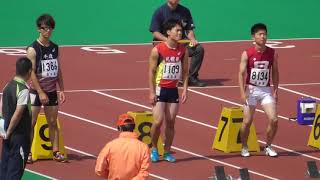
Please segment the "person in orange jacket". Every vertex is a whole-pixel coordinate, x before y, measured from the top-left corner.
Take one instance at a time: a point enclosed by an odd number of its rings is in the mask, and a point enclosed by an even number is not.
[[[104,177],[110,180],[125,180],[129,179],[136,180],[142,180],[147,179],[149,175],[150,157],[149,149],[147,145],[139,140],[138,139],[138,135],[134,132],[135,123],[133,118],[127,114],[123,114],[119,116],[117,123],[117,127],[120,132],[119,137],[106,144],[100,153],[97,159],[95,169],[95,173],[99,176]]]

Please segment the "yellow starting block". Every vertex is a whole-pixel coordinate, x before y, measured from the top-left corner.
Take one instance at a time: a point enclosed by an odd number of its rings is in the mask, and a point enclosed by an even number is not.
[[[152,144],[150,132],[153,120],[153,116],[151,112],[147,111],[142,111],[134,112],[130,111],[126,113],[128,114],[134,118],[136,126],[134,131],[138,134],[140,140],[147,144],[151,149],[152,145]],[[160,136],[159,138],[157,146],[157,147],[159,155],[163,155],[164,153],[164,147]]]
[[[212,147],[214,149],[220,150],[227,153],[232,152],[240,152],[242,147],[240,132],[240,129],[242,125],[243,119],[243,112],[242,108],[235,107],[229,108],[224,107],[222,111],[220,119],[218,124],[218,128],[215,135],[214,141]],[[258,145],[254,124],[253,126],[253,122],[250,128],[250,130],[247,145],[248,143],[248,147],[249,151],[255,151],[259,152],[260,150],[259,143]]]
[[[314,121],[313,120],[313,125],[310,133],[308,142],[308,146],[311,146],[316,148],[320,148],[320,105],[318,104],[317,103],[317,108]]]
[[[52,145],[50,141],[49,134],[49,130],[47,122],[45,115],[42,113],[37,117],[37,122],[34,128],[34,136],[32,144],[31,153],[32,151],[32,158],[34,161],[40,159],[51,159],[53,158]],[[58,119],[57,118],[57,123],[59,131],[59,150],[66,158],[67,156],[66,152],[65,150],[63,138]]]

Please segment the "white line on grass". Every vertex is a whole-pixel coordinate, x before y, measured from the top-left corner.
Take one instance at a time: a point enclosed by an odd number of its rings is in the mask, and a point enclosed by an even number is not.
[[[32,172],[30,173],[36,174],[43,177],[53,180],[58,180],[56,178],[46,175],[43,174],[32,170],[26,168],[25,171]]]

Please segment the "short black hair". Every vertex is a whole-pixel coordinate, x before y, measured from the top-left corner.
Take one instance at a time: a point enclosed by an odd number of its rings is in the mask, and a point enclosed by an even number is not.
[[[36,23],[37,27],[40,28],[42,24],[43,24],[52,28],[53,30],[55,27],[55,22],[52,16],[48,14],[43,14],[37,18]]]
[[[26,57],[20,57],[16,62],[16,75],[23,76],[27,75],[32,68],[32,64],[30,60]]]
[[[251,28],[251,35],[253,35],[260,30],[265,30],[267,33],[267,26],[265,24],[261,23],[258,23],[254,24]]]
[[[124,125],[118,126],[118,130],[124,131],[128,131],[133,132],[135,128],[135,124],[131,123],[131,121],[130,120],[126,120],[125,123],[128,122],[128,123]]]
[[[182,27],[183,27],[182,24],[181,20],[175,18],[171,18],[169,19],[165,22],[163,28],[164,26],[164,35],[167,36],[168,36],[167,33],[167,31],[172,29],[173,28],[177,25],[181,26]]]

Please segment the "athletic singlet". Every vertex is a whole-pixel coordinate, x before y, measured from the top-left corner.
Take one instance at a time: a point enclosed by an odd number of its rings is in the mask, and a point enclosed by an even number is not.
[[[250,84],[256,86],[270,86],[270,71],[273,64],[274,57],[274,53],[275,53],[274,49],[267,47],[263,53],[257,51],[255,47],[252,47],[246,50],[246,52],[248,57],[247,70],[246,84]]]
[[[178,45],[177,48],[169,48],[165,42],[163,42],[157,45],[156,46],[156,47],[158,51],[159,58],[158,59],[158,64],[155,81],[157,86],[162,87],[170,88],[174,88],[178,86],[178,82],[180,79],[182,75],[182,61],[184,57],[186,48],[181,44]]]
[[[56,91],[56,84],[58,80],[59,65],[58,60],[58,46],[52,42],[50,40],[50,46],[46,47],[42,45],[36,40],[28,47],[31,47],[35,49],[36,55],[36,68],[35,72],[38,80],[41,87],[45,92],[49,92]],[[32,89],[35,89],[31,82],[31,84],[30,85]]]

